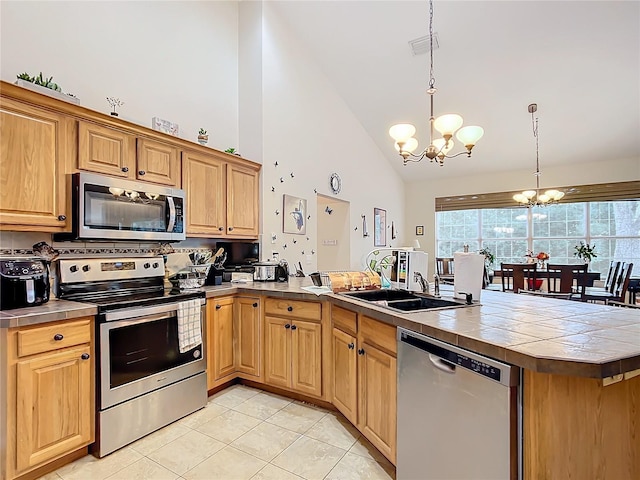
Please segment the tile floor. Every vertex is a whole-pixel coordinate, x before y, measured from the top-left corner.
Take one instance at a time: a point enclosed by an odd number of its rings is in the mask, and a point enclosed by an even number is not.
[[[353,426],[338,413],[330,411],[241,385],[234,385],[210,397],[206,407],[101,459],[88,455],[45,476],[43,480],[176,480],[274,480],[305,479],[310,480],[395,479],[395,469]]]

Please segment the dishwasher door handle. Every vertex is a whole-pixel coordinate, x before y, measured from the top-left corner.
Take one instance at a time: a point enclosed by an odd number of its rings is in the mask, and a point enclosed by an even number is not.
[[[434,366],[440,370],[450,374],[456,374],[456,365],[453,364],[433,354],[429,354],[429,360]]]

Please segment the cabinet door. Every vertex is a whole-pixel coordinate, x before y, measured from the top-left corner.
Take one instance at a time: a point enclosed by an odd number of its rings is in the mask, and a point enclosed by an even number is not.
[[[93,386],[93,363],[90,357],[90,346],[86,344],[75,348],[32,357],[27,360],[19,361],[16,366],[16,396],[17,400],[16,425],[18,436],[18,444],[16,460],[17,472],[22,471],[42,463],[59,455],[67,453],[92,441],[92,427],[94,415]]]
[[[357,366],[356,341],[355,337],[334,327],[332,332],[333,370],[332,378],[333,384],[333,398],[332,402],[345,417],[355,425],[357,424]]]
[[[396,453],[396,380],[397,376],[396,367],[396,358],[365,342],[361,342],[358,354],[359,401],[358,422],[358,429],[395,465]]]
[[[265,340],[264,338],[265,353],[264,359],[265,365],[265,382],[269,384],[290,388],[291,384],[291,340],[290,329],[291,325],[290,320],[276,317],[265,316]]]
[[[66,159],[76,153],[72,148],[73,121],[63,116],[3,98],[0,104],[0,224],[17,226],[21,230],[28,229],[52,232],[64,230],[72,216],[67,207],[65,173],[67,172]]]
[[[207,304],[207,311],[209,330],[207,337],[209,339],[208,352],[210,364],[212,368],[208,375],[209,385],[235,372],[233,345],[234,332],[233,331],[233,309],[234,301],[232,297],[223,297],[219,298],[210,299]]]
[[[322,328],[320,323],[295,319],[292,323],[291,330],[292,380],[292,388],[301,392],[317,396],[322,396]]]
[[[258,171],[227,164],[227,235],[243,237],[251,236],[256,237],[259,232],[259,219],[258,194],[259,190],[258,181]]]
[[[135,179],[136,158],[135,137],[124,132],[86,122],[80,121],[78,127],[79,142],[78,153],[78,169],[131,179]]]
[[[180,188],[181,184],[181,175],[178,149],[170,145],[148,139],[143,139],[139,138],[137,141],[137,162],[136,177],[140,180]]]
[[[186,231],[187,235],[194,234],[220,237],[225,235],[225,215],[226,209],[225,194],[225,163],[211,156],[189,152],[182,152],[182,184],[187,196],[187,220]]]
[[[236,351],[235,362],[237,371],[260,378],[260,368],[261,364],[260,359],[260,302],[259,298],[245,297],[238,297],[234,307],[235,323]]]

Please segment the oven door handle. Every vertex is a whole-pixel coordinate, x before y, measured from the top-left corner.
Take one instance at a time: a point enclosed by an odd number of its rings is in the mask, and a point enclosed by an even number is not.
[[[173,318],[175,315],[170,313],[166,313],[162,314],[144,315],[146,316],[132,318],[109,322],[109,323],[104,326],[109,330],[122,327],[129,326],[156,321]]]
[[[171,303],[149,307],[117,310],[105,313],[105,321],[110,322],[118,320],[132,319],[136,319],[140,317],[146,317],[153,315],[176,311],[180,302]],[[203,306],[206,302],[206,299],[200,299]]]

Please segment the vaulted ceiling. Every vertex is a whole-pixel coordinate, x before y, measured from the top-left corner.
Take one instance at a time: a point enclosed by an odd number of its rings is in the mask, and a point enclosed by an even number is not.
[[[527,105],[538,103],[540,158],[541,166],[606,161],[611,158],[640,159],[640,1],[464,1],[434,0],[434,29],[440,44],[434,55],[436,86],[435,115],[455,112],[462,115],[466,125],[481,125],[485,131],[470,160],[463,156],[447,160],[443,168],[424,161],[403,167],[387,131],[392,124],[406,122],[416,125],[420,150],[429,144],[427,83],[429,68],[429,54],[413,56],[408,42],[428,34],[428,1],[279,1],[272,3],[312,58],[332,83],[383,153],[406,180],[423,180],[509,170],[535,169],[535,144]]]

